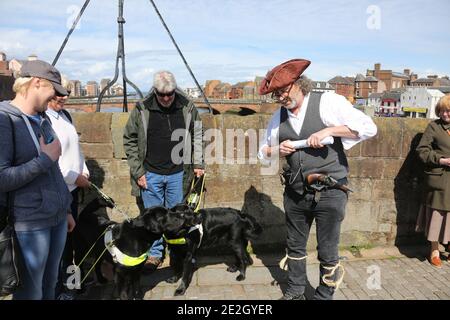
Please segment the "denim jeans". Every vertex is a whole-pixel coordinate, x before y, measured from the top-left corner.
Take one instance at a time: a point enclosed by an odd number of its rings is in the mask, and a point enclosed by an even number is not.
[[[148,172],[146,173],[147,189],[141,189],[141,195],[145,209],[154,206],[164,206],[167,208],[171,208],[183,201],[183,171],[179,171],[181,172],[170,175],[164,175]],[[148,253],[150,256],[162,258],[164,249],[164,242],[162,237],[154,242]]]
[[[67,220],[64,220],[56,226],[40,230],[16,232],[18,241],[23,257],[24,263],[24,267],[21,273],[23,282],[21,287],[14,293],[13,299],[18,300],[50,300],[55,299],[55,291],[58,275],[59,267],[66,240],[67,230]]]
[[[316,222],[316,228],[318,257],[320,264],[320,283],[315,292],[314,299],[327,300],[331,300],[333,296],[335,289],[326,285],[322,280],[323,275],[329,273],[324,267],[334,267],[339,261],[338,249],[341,224],[345,215],[345,209],[347,201],[347,194],[341,190],[335,189],[331,189],[321,192],[321,197],[317,204],[314,201],[314,195],[309,193],[301,196],[287,189],[284,194],[284,206],[286,214],[287,232],[287,253],[290,257],[297,258],[301,258],[307,256],[306,247],[310,229],[314,219]],[[288,284],[286,292],[295,295],[304,294],[307,282],[306,265],[306,259],[300,260],[288,259]]]

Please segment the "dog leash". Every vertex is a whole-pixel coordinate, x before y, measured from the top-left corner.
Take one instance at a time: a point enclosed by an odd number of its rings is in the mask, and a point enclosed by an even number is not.
[[[108,228],[105,228],[104,232],[99,236],[82,259],[78,265],[75,265],[78,270],[80,269],[80,267],[84,261],[86,259],[97,243],[105,234],[107,232]],[[85,281],[87,277],[91,272],[104,254],[106,252],[107,248],[105,246],[105,248],[102,252],[89,270],[83,278],[80,283],[81,285]]]
[[[205,181],[206,179],[206,173],[204,173],[201,178],[200,176],[195,182],[195,176],[192,181],[190,190],[188,194],[186,195],[185,199],[186,203],[191,207],[196,206],[193,208],[194,212],[198,212],[203,197]],[[201,185],[200,194],[195,193],[194,191],[200,181],[201,179]]]
[[[117,207],[117,206],[112,198],[108,196],[103,192],[93,183],[91,183],[90,186],[99,196],[109,204],[116,210],[129,222],[131,221],[131,219],[127,214]]]
[[[204,173],[197,181],[195,175],[192,180],[191,187],[188,193],[184,198],[183,203],[185,203],[191,208],[195,206],[193,209],[195,213],[198,213],[203,196],[204,188],[206,177],[206,173]],[[183,245],[187,242],[185,237],[173,239],[168,239],[163,233],[163,237],[166,243],[174,245]],[[203,237],[203,228],[201,224],[200,225],[192,226],[188,232],[189,233],[195,230],[199,230],[200,234],[200,241],[198,245],[199,248]],[[194,191],[201,179],[202,181],[200,194],[195,193]]]

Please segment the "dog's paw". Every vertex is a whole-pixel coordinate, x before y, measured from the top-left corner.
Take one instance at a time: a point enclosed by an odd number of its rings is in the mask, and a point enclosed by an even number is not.
[[[248,257],[247,262],[248,265],[253,265],[254,262],[252,258],[250,257]]]
[[[177,288],[174,293],[174,296],[180,296],[185,294],[186,290],[186,288]]]
[[[176,283],[179,279],[179,277],[177,276],[173,276],[165,280],[167,283]]]
[[[227,270],[229,272],[233,273],[237,271],[238,269],[239,268],[235,265],[232,265],[228,267]]]
[[[241,274],[240,275],[236,277],[237,282],[238,281],[242,281],[245,280],[245,275]]]

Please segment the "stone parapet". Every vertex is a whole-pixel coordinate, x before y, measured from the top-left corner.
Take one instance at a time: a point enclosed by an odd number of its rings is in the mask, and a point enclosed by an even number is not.
[[[415,222],[419,208],[423,185],[422,166],[415,155],[414,150],[429,120],[424,119],[374,118],[378,128],[377,137],[362,143],[347,151],[350,166],[349,185],[355,192],[350,194],[345,219],[342,227],[341,246],[361,245],[384,245],[416,243],[423,238],[414,232]],[[283,209],[283,190],[278,175],[261,175],[261,165],[254,161],[255,153],[259,146],[250,137],[253,133],[260,134],[260,129],[265,129],[270,118],[268,114],[258,114],[246,116],[202,114],[204,130],[215,129],[223,135],[222,156],[215,158],[224,162],[207,165],[206,195],[204,203],[205,207],[228,206],[244,210],[258,219],[264,227],[264,234],[255,244],[268,248],[283,248],[285,241],[285,217]],[[80,135],[80,141],[92,172],[94,181],[102,186],[105,192],[115,199],[118,207],[135,216],[138,212],[135,200],[130,194],[129,171],[123,148],[123,130],[129,114],[117,113],[75,113],[74,122]],[[230,130],[241,130],[246,134],[243,144],[239,145],[235,136],[227,136]],[[226,152],[225,148],[227,144],[232,145],[232,155],[239,164],[226,163]],[[215,155],[221,145],[216,142],[207,142]],[[310,240],[309,247],[313,248],[316,243],[314,235]],[[113,218],[120,220],[121,215],[114,213]]]

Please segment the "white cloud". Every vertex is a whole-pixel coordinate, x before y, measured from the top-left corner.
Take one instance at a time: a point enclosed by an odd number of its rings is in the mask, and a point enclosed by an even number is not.
[[[315,80],[327,80],[337,75],[353,75],[363,73],[377,62],[396,71],[410,68],[415,72],[431,70],[439,74],[450,74],[450,62],[447,55],[450,50],[450,20],[446,17],[450,4],[447,0],[436,0],[431,3],[424,0],[299,1],[279,0],[178,0],[164,1],[160,0],[156,3],[200,83],[210,79],[218,79],[233,83],[265,74],[268,69],[281,62],[293,58],[307,58],[314,61],[306,73]],[[53,59],[67,32],[66,23],[71,14],[66,12],[68,7],[75,5],[81,8],[85,0],[45,0],[45,7],[41,2],[29,0],[0,0],[0,11],[3,15],[0,27],[0,51],[5,51],[11,57],[24,58],[32,52],[49,62]],[[181,86],[194,86],[192,80],[156,15],[149,1],[126,0],[124,10],[126,22],[124,26],[127,72],[129,79],[144,88],[150,87],[153,70],[168,69],[174,71]],[[81,28],[73,33],[57,65],[65,73],[84,82],[113,76],[117,46],[117,2],[105,0],[91,1],[81,21]],[[367,30],[367,7],[373,4],[380,6],[381,20],[381,30]]]

